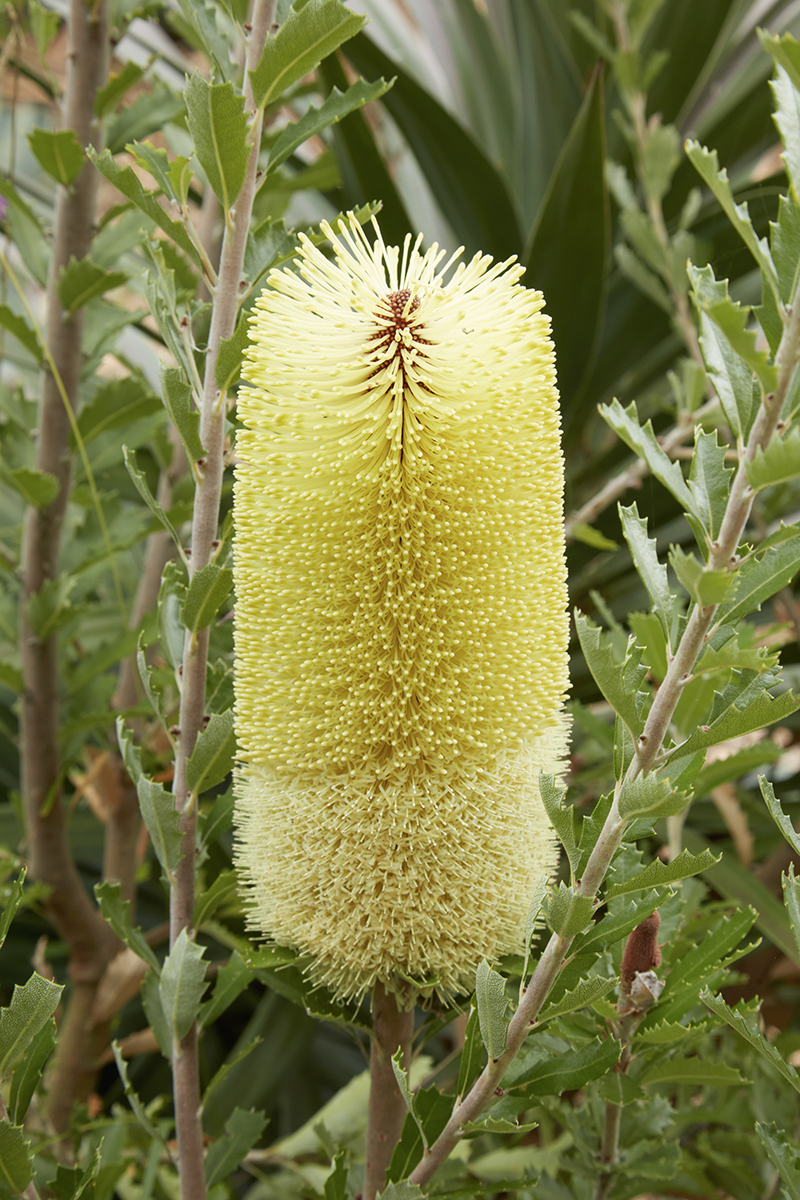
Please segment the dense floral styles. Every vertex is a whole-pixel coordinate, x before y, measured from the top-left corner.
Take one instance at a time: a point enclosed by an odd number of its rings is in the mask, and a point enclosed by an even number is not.
[[[568,684],[566,594],[562,516],[563,475],[553,348],[541,295],[520,285],[521,267],[478,255],[465,266],[407,239],[402,249],[385,247],[376,224],[373,245],[353,219],[336,233],[327,227],[333,259],[304,239],[296,270],[275,271],[256,305],[239,411],[235,497],[237,803],[237,862],[248,892],[251,927],[310,956],[310,974],[343,997],[360,994],[378,979],[402,990],[402,976],[424,981],[446,995],[471,987],[477,962],[518,948],[532,891],[558,855],[538,791],[539,770],[558,771],[567,742],[562,706]]]

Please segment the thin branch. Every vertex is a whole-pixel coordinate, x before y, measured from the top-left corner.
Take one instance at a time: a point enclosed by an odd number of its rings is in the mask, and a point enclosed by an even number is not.
[[[364,1200],[375,1200],[376,1195],[384,1190],[386,1170],[401,1134],[407,1111],[404,1100],[398,1087],[391,1060],[398,1048],[402,1048],[403,1068],[408,1072],[411,1060],[411,1046],[414,1029],[414,1010],[403,1011],[398,1007],[395,997],[386,991],[382,983],[375,984],[372,1005],[372,1036],[370,1062],[370,1086],[364,1193]]]
[[[74,1101],[90,1092],[95,1074],[89,1029],[79,1016],[87,1006],[85,993],[94,990],[118,942],[87,896],[70,854],[60,792],[58,657],[57,636],[36,637],[27,620],[27,601],[58,576],[62,525],[69,493],[71,466],[69,446],[70,419],[67,405],[77,406],[84,310],[65,315],[57,291],[58,277],[72,255],[81,260],[90,247],[95,208],[96,173],[87,163],[71,188],[58,188],[47,296],[46,342],[52,366],[44,372],[38,419],[37,469],[53,473],[60,485],[56,500],[44,509],[28,508],[24,522],[21,564],[25,601],[22,620],[22,668],[25,687],[21,707],[21,765],[31,876],[48,885],[47,910],[52,922],[69,947],[75,1016],[68,1015],[56,1052],[49,1097],[49,1114],[57,1129],[65,1130]],[[93,109],[96,91],[107,79],[109,53],[106,0],[90,8],[83,0],[71,0],[68,25],[68,65],[63,127],[74,130],[81,145],[99,144]]]
[[[217,389],[215,372],[220,343],[233,335],[238,314],[240,282],[254,195],[262,123],[260,113],[254,117],[251,148],[245,181],[224,234],[205,362],[200,435],[206,453],[196,486],[193,516],[190,569],[192,575],[211,561],[218,528],[220,499],[225,462],[224,443],[226,396]],[[209,630],[205,628],[194,637],[187,632],[183,657],[178,750],[175,763],[174,802],[180,817],[184,854],[176,869],[176,879],[170,895],[170,946],[185,927],[191,929],[195,887],[196,806],[186,784],[186,767],[204,719]],[[180,1044],[173,1062],[174,1096],[180,1167],[182,1200],[205,1200],[205,1187],[197,1047],[197,1028],[195,1024]],[[275,16],[276,0],[255,0],[246,53],[244,88],[246,112],[256,111],[248,72],[256,66]]]

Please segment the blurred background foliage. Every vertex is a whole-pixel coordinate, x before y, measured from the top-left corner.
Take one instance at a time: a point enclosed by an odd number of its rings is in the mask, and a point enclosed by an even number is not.
[[[622,542],[615,500],[636,501],[661,549],[692,538],[676,502],[645,475],[596,412],[603,401],[634,402],[678,457],[687,453],[698,409],[706,429],[722,422],[700,375],[684,262],[710,263],[738,301],[761,304],[760,277],[752,259],[682,151],[687,136],[717,149],[739,202],[747,200],[758,234],[766,234],[786,182],[771,114],[770,59],[757,42],[755,27],[800,33],[800,14],[789,0],[639,0],[630,4],[534,0],[352,0],[371,22],[269,112],[264,146],[274,145],[288,118],[357,79],[394,81],[386,93],[294,149],[258,194],[254,219],[270,240],[263,262],[280,262],[292,252],[295,232],[377,200],[387,243],[422,229],[427,243],[521,260],[552,316],[564,417],[571,601],[626,641],[629,613],[649,606]],[[82,461],[75,467],[60,579],[38,619],[60,633],[63,687],[61,736],[71,849],[87,888],[101,879],[105,831],[121,779],[115,763],[114,708],[139,723],[151,772],[169,782],[169,748],[140,689],[120,699],[126,660],[138,643],[170,645],[174,590],[137,612],[137,589],[158,523],[141,500],[119,452],[124,440],[178,529],[191,515],[191,480],[171,442],[159,393],[159,360],[180,358],[151,317],[145,274],[157,251],[140,237],[141,217],[102,179],[93,260],[112,276],[89,302],[79,425],[101,503],[98,509]],[[249,1175],[251,1200],[319,1192],[327,1172],[312,1156],[364,1127],[364,1041],[353,1013],[349,1024],[316,1020],[301,978],[264,967],[203,1036],[203,1080],[225,1066],[205,1109],[209,1133],[220,1133],[234,1106],[261,1108],[271,1121]],[[785,1054],[800,1061],[800,969],[780,897],[780,875],[790,857],[758,795],[754,771],[766,767],[792,817],[800,816],[800,739],[795,718],[774,731],[750,736],[709,763],[683,833],[685,846],[725,851],[722,862],[680,893],[692,926],[685,945],[716,926],[721,900],[755,908],[761,945],[739,963],[726,997],[765,997],[763,1016]],[[36,155],[34,128],[52,129],[64,77],[66,3],[10,0],[1,13],[0,222],[35,317],[41,318],[55,183]],[[11,877],[24,844],[17,743],[19,542],[24,505],[29,502],[40,353],[25,333],[22,301],[4,272],[0,293],[0,874]],[[245,14],[240,0],[202,4],[114,0],[114,91],[108,95],[106,143],[120,166],[132,164],[150,187],[154,181],[124,148],[135,140],[191,156],[184,97],[185,72],[209,69],[208,29],[196,14],[209,14],[222,45]],[[671,1195],[766,1195],[752,1119],[772,1120],[779,1105],[773,1083],[742,1046],[719,1035],[715,1053],[756,1080],[747,1098],[719,1102],[717,1123],[680,1118],[685,1160]],[[558,1170],[580,1138],[573,1095],[541,1101],[540,1132],[501,1152],[486,1134],[472,1181],[492,1182],[548,1169],[535,1194],[556,1198],[585,1194]],[[576,643],[572,669],[575,730],[571,782],[576,805],[583,809],[612,787],[609,710],[594,687]],[[0,954],[0,1002],[36,966],[64,982],[66,954],[45,918],[34,886]],[[749,629],[755,643],[782,646],[786,681],[800,684],[800,607],[787,588]],[[136,919],[157,951],[165,937],[165,894],[147,837],[140,837]],[[173,307],[186,315],[201,347],[208,318],[197,270],[187,257],[161,241],[162,268],[174,271]],[[215,959],[246,949],[238,901],[230,885],[200,927]],[[208,884],[232,869],[224,780],[205,803],[214,831],[200,872]],[[168,1068],[150,1040],[130,1062],[130,1078],[158,1125],[158,1098],[169,1091]],[[758,497],[755,522],[765,536],[800,513],[800,482],[793,480]],[[223,621],[212,627],[211,688],[219,712],[230,703],[231,624]],[[220,210],[195,160],[188,202],[211,247],[219,238]],[[107,1138],[124,1088],[109,1050],[89,1110],[106,1114]],[[434,1012],[422,1072],[440,1062],[443,1082],[460,1035]],[[136,987],[114,1017],[121,1044],[148,1025]],[[657,1139],[670,1120],[667,1093],[626,1136]],[[160,651],[151,657],[152,678],[175,706],[171,667]],[[147,1187],[116,1186],[122,1198],[165,1194],[154,1165]],[[668,836],[661,827],[644,848],[655,855]],[[346,1085],[328,1116],[317,1111]]]

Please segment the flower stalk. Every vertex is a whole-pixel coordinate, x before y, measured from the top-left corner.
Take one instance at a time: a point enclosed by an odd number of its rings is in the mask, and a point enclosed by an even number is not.
[[[398,1004],[395,996],[386,990],[382,982],[377,982],[373,991],[372,1008],[372,1033],[370,1059],[370,1087],[366,1149],[364,1200],[372,1200],[384,1190],[386,1172],[403,1127],[407,1110],[394,1073],[392,1058],[401,1048],[403,1068],[408,1073],[411,1061],[411,1046],[414,1029],[414,1008],[404,1011]]]

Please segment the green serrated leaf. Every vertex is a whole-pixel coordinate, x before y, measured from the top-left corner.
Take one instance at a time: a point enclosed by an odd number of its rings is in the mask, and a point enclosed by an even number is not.
[[[347,1190],[346,1186],[347,1176],[347,1168],[346,1164],[347,1154],[343,1150],[334,1156],[331,1173],[325,1181],[324,1188],[325,1200],[347,1200]]]
[[[547,921],[552,932],[563,937],[572,937],[582,932],[592,919],[594,904],[592,898],[578,894],[562,880],[548,898],[547,911]]]
[[[575,829],[575,813],[572,806],[564,804],[566,789],[558,785],[554,776],[542,774],[540,778],[540,795],[549,819],[563,846],[573,871],[579,857]]]
[[[618,982],[616,978],[603,978],[597,977],[581,980],[574,989],[568,992],[555,1003],[549,1004],[542,1010],[537,1019],[537,1026],[581,1008],[588,1007],[614,989]]]
[[[695,501],[696,510],[700,515],[701,522],[713,542],[719,534],[727,506],[733,468],[725,466],[726,447],[718,444],[716,430],[706,434],[699,425],[695,429],[695,447],[690,469],[688,485]]]
[[[230,772],[236,747],[236,741],[234,729],[233,710],[229,709],[223,713],[211,715],[207,726],[199,735],[186,767],[187,784],[192,794],[197,795],[219,784]]]
[[[381,78],[371,83],[360,79],[343,93],[335,85],[320,107],[310,106],[297,121],[289,124],[284,128],[271,150],[266,172],[266,176],[289,158],[299,146],[339,121],[350,113],[379,98],[393,85]]]
[[[752,225],[747,203],[736,205],[726,171],[720,168],[716,150],[710,151],[691,138],[685,145],[686,154],[714,195],[734,228],[750,251],[776,297],[780,297],[776,271],[765,239],[757,237]]]
[[[727,967],[752,948],[742,944],[743,937],[753,925],[756,915],[754,910],[745,908],[734,912],[717,921],[700,943],[682,957],[679,971],[671,971],[659,1002],[657,1018],[645,1019],[645,1024],[680,1021],[697,1005],[699,987],[727,980]]]
[[[792,1086],[796,1091],[800,1092],[800,1077],[792,1066],[785,1061],[775,1046],[753,1025],[739,1012],[729,1006],[718,996],[712,995],[708,988],[703,988],[699,994],[699,1000],[726,1023],[764,1057],[771,1062],[773,1066]]]
[[[139,1096],[129,1080],[128,1068],[123,1056],[118,1042],[114,1040],[111,1044],[112,1051],[123,1086],[124,1093],[138,1122],[153,1141],[166,1149],[162,1137],[150,1120]],[[157,983],[154,976],[147,976],[147,981],[153,983],[157,991]]]
[[[732,573],[724,570],[704,567],[693,554],[687,554],[678,544],[670,547],[669,560],[677,578],[695,602],[701,607],[716,605],[722,602],[736,581],[736,576]]]
[[[482,1041],[491,1060],[497,1060],[505,1050],[507,1031],[510,1019],[510,1002],[505,992],[505,979],[497,972],[492,969],[484,958],[479,965],[476,972],[476,990],[475,997]]]
[[[61,19],[59,13],[48,10],[37,0],[29,0],[28,7],[28,13],[40,60],[44,63],[47,51],[58,31]]]
[[[56,476],[48,472],[24,467],[9,469],[0,461],[0,479],[10,486],[30,505],[38,509],[48,507],[58,496],[61,487]]]
[[[647,775],[638,775],[634,780],[626,776],[623,782],[619,797],[618,806],[620,816],[626,820],[646,816],[653,819],[675,814],[682,811],[690,801],[692,795],[676,791],[669,779],[660,773],[651,772]]]
[[[790,583],[800,569],[800,537],[795,537],[772,546],[760,556],[748,559],[736,572],[737,586],[732,598],[721,606],[718,617],[727,622],[735,621],[759,608],[761,604]]]
[[[674,600],[669,584],[666,566],[659,562],[656,549],[656,540],[647,538],[647,521],[639,516],[635,502],[628,509],[620,505],[618,509],[624,537],[627,542],[637,571],[649,594],[656,615],[661,625],[667,644],[669,644]]]
[[[4,1200],[11,1200],[22,1195],[33,1177],[33,1157],[23,1129],[11,1124],[3,1118],[0,1122],[0,1197]]]
[[[153,514],[170,534],[175,544],[183,554],[183,550],[181,540],[177,531],[172,524],[165,510],[152,494],[142,471],[138,468],[136,456],[136,452],[124,444],[122,448],[123,459],[129,475],[137,491]]]
[[[636,405],[632,403],[624,410],[616,399],[611,404],[600,407],[601,416],[638,457],[644,459],[653,476],[667,488],[687,512],[699,517],[694,511],[693,497],[684,479],[679,465],[668,457],[659,444],[650,420],[643,428],[639,423]]]
[[[161,391],[165,406],[180,437],[188,458],[195,463],[206,455],[200,439],[200,415],[193,407],[191,387],[185,382],[180,368],[166,367],[162,362],[160,367],[161,375]]]
[[[204,50],[214,65],[223,80],[236,81],[236,67],[232,61],[227,38],[220,33],[217,22],[217,11],[218,5],[208,0],[178,0],[182,13],[198,40],[200,49]],[[248,18],[244,13],[236,18],[241,25]]]
[[[524,1087],[527,1096],[532,1097],[562,1094],[566,1091],[585,1086],[589,1082],[600,1077],[613,1068],[619,1059],[622,1047],[620,1043],[612,1038],[602,1040],[597,1038],[584,1046],[553,1055],[539,1048],[534,1041],[530,1049],[523,1049],[511,1065],[504,1079],[504,1087]]]
[[[188,1033],[197,1018],[202,998],[207,986],[205,979],[207,964],[204,960],[205,949],[189,938],[188,930],[184,927],[181,931],[163,965],[159,982],[159,994],[173,1044],[179,1043]]]
[[[424,1194],[419,1186],[411,1183],[407,1180],[388,1183],[384,1189],[379,1194],[379,1200],[424,1200]]]
[[[427,1149],[428,1144],[421,1120],[417,1111],[414,1093],[411,1088],[409,1079],[402,1062],[403,1056],[403,1047],[399,1047],[391,1059],[392,1066],[397,1085],[408,1112],[415,1122],[423,1142],[423,1146]]]
[[[129,60],[125,63],[119,72],[109,74],[108,81],[105,86],[99,89],[95,95],[94,112],[97,117],[103,117],[116,108],[118,102],[142,77],[145,71],[142,67]]]
[[[95,885],[95,893],[102,915],[123,943],[132,950],[156,972],[161,973],[159,961],[148,944],[140,928],[133,927],[130,912],[130,902],[121,898],[121,884],[105,881]]]
[[[253,977],[252,971],[244,962],[238,951],[234,950],[228,962],[217,974],[213,992],[208,1001],[202,1004],[198,1014],[198,1025],[200,1029],[212,1024],[221,1015],[249,984]],[[196,927],[199,923],[193,916],[193,922]]]
[[[10,1006],[0,1009],[0,1079],[12,1068],[52,1016],[58,1006],[63,988],[34,972],[24,985],[15,985]]]
[[[123,272],[109,272],[95,263],[87,256],[79,261],[72,255],[68,264],[62,268],[57,284],[58,296],[65,311],[71,314],[106,292],[127,282],[128,275]]]
[[[231,338],[221,339],[215,369],[215,380],[221,393],[224,394],[237,384],[240,378],[241,368],[244,352],[249,340],[249,329],[248,314],[243,310],[240,314],[236,328]]]
[[[643,1086],[659,1083],[668,1083],[700,1085],[718,1087],[739,1085],[751,1082],[741,1075],[738,1070],[722,1062],[710,1062],[697,1058],[681,1058],[668,1059],[645,1070],[638,1078],[638,1082]]]
[[[758,780],[761,793],[770,814],[784,837],[796,854],[800,854],[800,835],[795,831],[793,823],[785,813],[775,795],[773,785],[762,775]]]
[[[795,878],[794,869],[794,864],[790,862],[788,874],[782,874],[782,885],[785,905],[794,940],[800,955],[800,882]]]
[[[631,879],[613,886],[608,893],[606,899],[610,900],[618,896],[666,885],[695,875],[713,866],[721,860],[721,855],[715,858],[709,849],[705,850],[698,856],[693,856],[685,849],[669,864],[656,859],[643,870]]]
[[[755,1130],[770,1160],[777,1171],[791,1200],[800,1200],[800,1157],[796,1146],[790,1143],[786,1133],[772,1124],[766,1125],[756,1121]]]
[[[40,1080],[45,1063],[55,1047],[57,1038],[55,1020],[51,1018],[32,1039],[24,1055],[13,1070],[9,1092],[8,1113],[13,1124],[22,1125],[33,1095]]]
[[[647,667],[641,664],[642,652],[633,641],[629,642],[626,658],[622,665],[616,661],[610,639],[599,626],[595,625],[581,613],[576,611],[575,618],[579,640],[590,671],[602,693],[629,729],[634,739],[643,731],[645,717],[644,708],[649,698],[641,688],[647,674]]]
[[[547,889],[549,881],[549,877],[546,873],[542,878],[533,895],[526,919],[525,930],[525,952],[522,976],[523,981],[527,978],[531,949],[531,943],[547,893]],[[558,802],[560,807],[560,797]]]
[[[202,270],[202,261],[183,224],[170,218],[158,202],[157,193],[145,190],[131,167],[119,168],[108,150],[99,155],[90,146],[87,152],[100,173],[131,201],[152,221],[194,262],[198,269]]]
[[[311,0],[300,10],[292,7],[276,35],[268,34],[265,46],[258,64],[249,74],[256,106],[262,108],[271,103],[296,82],[313,70],[320,62],[361,29],[367,18],[354,13],[338,0]]]
[[[233,585],[233,573],[231,569],[222,567],[215,563],[209,563],[195,574],[191,580],[181,612],[182,621],[188,630],[194,634],[209,625],[215,618],[220,606],[228,597]]]
[[[225,1124],[225,1133],[210,1146],[206,1158],[206,1184],[209,1189],[219,1182],[227,1178],[239,1165],[247,1153],[259,1139],[267,1124],[267,1118],[262,1112],[250,1111],[235,1108]]]
[[[478,1009],[474,1004],[470,1010],[466,1026],[460,1061],[457,1089],[457,1095],[463,1097],[471,1087],[482,1070],[483,1064],[484,1049],[480,1031],[480,1025]]]
[[[236,872],[231,870],[221,872],[207,889],[200,894],[195,903],[192,920],[192,924],[195,929],[199,929],[207,919],[211,918],[220,906],[224,905],[230,898],[236,896],[238,886]]]
[[[15,879],[11,884],[4,887],[2,898],[4,903],[2,913],[0,917],[0,949],[2,947],[16,913],[22,900],[24,883],[26,876],[27,868],[23,866]]]
[[[28,351],[36,359],[37,363],[41,363],[43,359],[43,352],[36,332],[23,316],[12,311],[4,302],[0,307],[0,326],[12,334]]]
[[[174,806],[174,797],[160,785],[143,774],[141,764],[141,753],[134,743],[132,733],[125,724],[123,718],[119,717],[116,724],[118,742],[125,766],[136,786],[141,812],[155,852],[168,880],[173,880],[175,868],[183,855],[183,835],[180,829],[180,818]]]
[[[758,446],[754,460],[745,462],[748,481],[754,491],[759,492],[771,486],[786,482],[800,475],[800,428],[796,427],[791,428],[785,437],[772,439],[765,449]]]
[[[71,128],[54,132],[35,127],[27,135],[30,148],[43,169],[58,183],[64,186],[70,186],[80,173],[86,161],[84,150]]]
[[[739,672],[733,672],[734,680],[731,692],[726,688],[725,697],[720,702],[724,707],[717,717],[707,725],[698,726],[694,733],[673,752],[674,756],[686,757],[708,747],[768,726],[786,718],[800,707],[800,700],[790,692],[785,692],[773,698],[766,689],[775,683],[774,677],[767,672],[743,686],[735,680]],[[738,688],[738,695],[732,694]]]
[[[187,109],[187,119],[197,158],[225,212],[229,212],[236,200],[244,182],[249,156],[248,136],[249,120],[244,110],[244,95],[234,91],[232,83],[210,84],[196,71],[188,80],[184,93]]]

